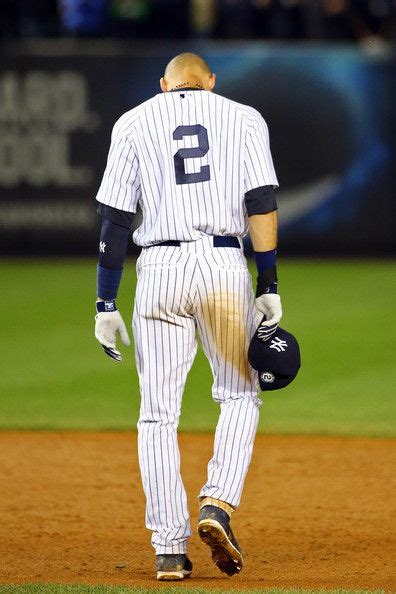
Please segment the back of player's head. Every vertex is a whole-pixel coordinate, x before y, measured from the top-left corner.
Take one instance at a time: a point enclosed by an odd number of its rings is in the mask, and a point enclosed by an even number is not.
[[[187,52],[176,55],[167,65],[164,74],[164,78],[173,77],[184,71],[200,73],[210,75],[211,71],[207,63],[203,58],[196,54]]]
[[[177,55],[168,63],[165,69],[164,75],[161,81],[161,87],[163,91],[171,90],[173,87],[184,85],[184,82],[193,86],[198,86],[210,91],[213,87],[215,82],[215,76],[211,71],[208,64],[201,56],[190,52],[186,52]]]

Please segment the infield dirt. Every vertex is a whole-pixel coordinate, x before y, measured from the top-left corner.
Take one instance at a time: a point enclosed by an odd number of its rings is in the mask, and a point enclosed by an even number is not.
[[[393,590],[396,586],[395,562],[395,440],[310,437],[258,436],[241,506],[233,516],[233,527],[245,554],[245,567],[239,576],[232,578],[221,575],[211,562],[209,552],[196,535],[197,502],[196,497],[204,478],[213,443],[213,435],[181,434],[180,439],[183,475],[189,499],[193,531],[189,553],[194,564],[193,577],[180,585],[214,588],[357,588]],[[136,433],[29,432],[0,432],[1,499],[0,504],[0,583],[91,583],[141,585],[148,588],[160,586],[154,578],[154,555],[150,543],[150,534],[144,527],[144,502],[137,461]]]

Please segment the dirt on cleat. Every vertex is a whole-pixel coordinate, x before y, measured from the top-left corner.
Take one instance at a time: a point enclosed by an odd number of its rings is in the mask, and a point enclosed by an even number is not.
[[[210,547],[212,552],[212,560],[221,572],[225,573],[229,576],[235,575],[241,571],[243,564],[242,557],[235,559],[235,547],[228,538],[227,535],[221,525],[216,522],[209,520],[204,523],[198,529],[202,541]]]

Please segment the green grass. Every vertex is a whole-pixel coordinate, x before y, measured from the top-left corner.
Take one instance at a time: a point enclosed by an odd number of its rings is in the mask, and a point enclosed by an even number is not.
[[[17,586],[5,586],[0,584],[0,593],[9,594],[105,594],[141,594],[166,591],[166,594],[194,594],[207,594],[209,591],[202,588],[169,587],[165,585],[155,588],[149,590],[144,588],[128,588],[125,586],[72,586],[52,584],[45,585],[33,584],[29,584]],[[289,590],[283,590],[279,588],[261,589],[263,590],[210,590],[210,594],[223,594],[227,591],[231,594],[241,594],[242,591],[246,594],[338,594],[384,594],[384,590],[301,590],[297,589]]]
[[[396,408],[394,395],[396,383],[395,343],[396,264],[390,261],[289,261],[279,262],[280,286],[284,312],[283,325],[298,336],[302,352],[302,368],[295,382],[285,390],[266,394],[261,412],[260,429],[272,433],[299,433],[386,436],[396,436]],[[1,329],[0,428],[41,429],[128,429],[136,425],[139,406],[139,393],[132,349],[122,348],[125,363],[119,365],[104,356],[93,336],[95,279],[95,261],[42,260],[38,261],[6,261],[0,265],[3,299]],[[183,430],[213,431],[219,408],[212,402],[210,392],[211,380],[209,366],[200,350],[188,380],[184,397],[181,424]],[[131,261],[123,280],[118,303],[128,325],[131,319],[135,279],[134,265]]]

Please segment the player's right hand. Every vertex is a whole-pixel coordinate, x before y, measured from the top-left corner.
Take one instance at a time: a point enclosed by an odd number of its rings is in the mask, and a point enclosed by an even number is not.
[[[95,337],[100,343],[106,355],[118,362],[122,362],[122,355],[116,348],[117,333],[119,333],[122,343],[128,347],[130,344],[130,339],[125,324],[119,311],[115,309],[114,311],[101,311],[96,314],[95,333]]]

